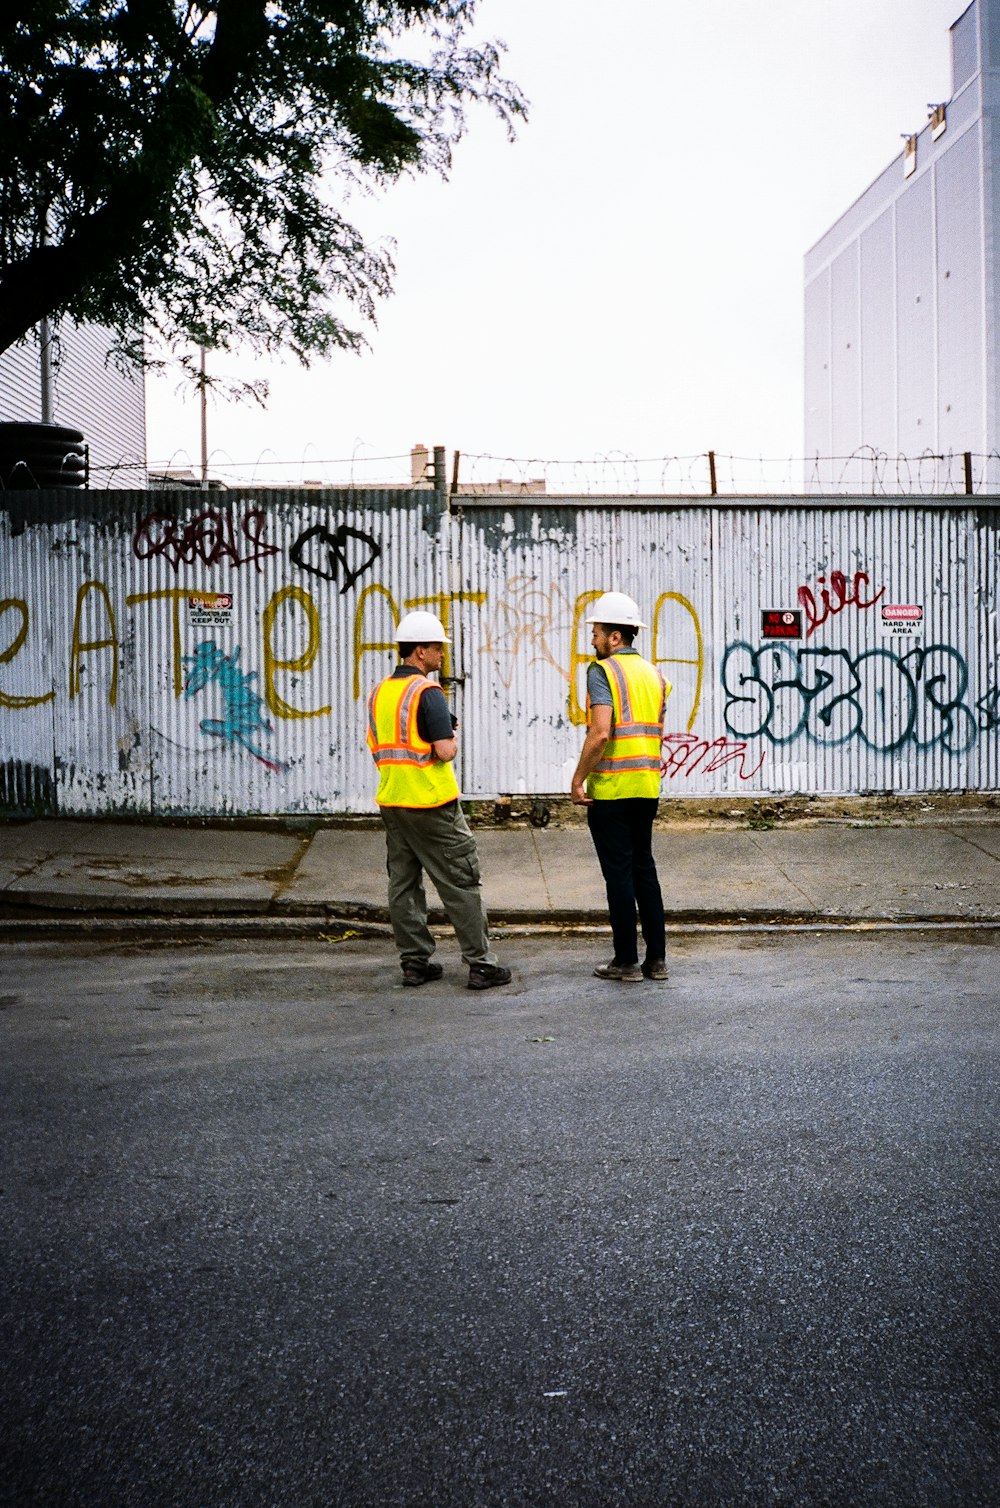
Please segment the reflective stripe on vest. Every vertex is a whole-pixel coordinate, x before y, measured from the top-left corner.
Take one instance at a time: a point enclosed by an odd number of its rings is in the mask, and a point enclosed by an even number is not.
[[[588,778],[587,791],[594,800],[621,799],[633,797],[657,798],[659,794],[661,775],[661,743],[666,700],[671,688],[659,671],[637,654],[623,656],[613,655],[600,662],[607,674],[612,696],[613,710],[612,732],[601,758]]]
[[[417,724],[419,701],[424,691],[437,684],[426,677],[417,674],[407,677],[387,677],[369,695],[367,743],[379,770],[379,785],[376,797],[377,805],[422,808],[438,807],[458,798],[459,790],[452,763],[438,759],[429,743],[420,736]]]

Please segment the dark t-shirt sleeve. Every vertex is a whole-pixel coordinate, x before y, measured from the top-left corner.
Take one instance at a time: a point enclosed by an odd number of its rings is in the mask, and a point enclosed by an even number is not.
[[[432,685],[421,694],[417,713],[417,729],[422,738],[430,743],[452,738],[453,734],[451,716],[445,696],[440,686]]]
[[[607,672],[598,662],[594,661],[589,665],[587,673],[587,693],[591,706],[613,706],[614,704]]]

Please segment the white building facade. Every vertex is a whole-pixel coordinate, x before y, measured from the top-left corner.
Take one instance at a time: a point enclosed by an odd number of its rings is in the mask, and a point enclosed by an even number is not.
[[[67,320],[55,326],[52,338],[49,388],[52,423],[81,431],[89,450],[90,488],[134,489],[146,486],[145,391],[142,371],[130,365],[123,368],[112,355],[113,337],[109,331],[94,325],[77,326]],[[29,338],[0,354],[0,422],[43,420],[41,345],[37,339]]]
[[[952,97],[929,111],[928,125],[905,141],[905,150],[811,249],[805,258],[805,444],[807,489],[822,478],[822,490],[908,492],[997,490],[1000,479],[998,396],[1000,392],[997,285],[1000,226],[1000,17],[1000,0],[975,0],[951,27]]]

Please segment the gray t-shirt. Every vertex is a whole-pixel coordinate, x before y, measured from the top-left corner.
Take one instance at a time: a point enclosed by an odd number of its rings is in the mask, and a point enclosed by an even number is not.
[[[452,719],[443,690],[438,685],[433,685],[420,695],[417,712],[417,731],[426,742],[431,743],[446,739],[450,739],[453,735]],[[407,665],[398,665],[393,674],[393,678],[404,678],[422,673],[415,668]]]
[[[614,704],[607,672],[600,661],[595,660],[588,666],[587,677],[587,692],[590,704],[594,706],[613,706]],[[630,646],[616,651],[617,656],[638,655],[639,651]]]

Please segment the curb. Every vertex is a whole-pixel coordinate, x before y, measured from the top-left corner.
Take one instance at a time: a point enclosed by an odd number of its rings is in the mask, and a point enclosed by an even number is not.
[[[311,940],[335,943],[365,938],[392,940],[391,925],[375,915],[356,915],[353,911],[327,915],[280,916],[245,913],[240,915],[116,914],[63,913],[58,915],[0,916],[0,944],[26,942],[153,942],[231,940]],[[676,939],[695,932],[883,931],[887,930],[1000,931],[1000,917],[832,914],[776,912],[745,913],[673,913],[667,919],[667,936]],[[549,936],[610,932],[607,920],[596,913],[558,914],[510,913],[490,916],[491,929],[499,935]],[[449,923],[431,915],[433,929],[446,937],[452,933]]]

